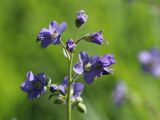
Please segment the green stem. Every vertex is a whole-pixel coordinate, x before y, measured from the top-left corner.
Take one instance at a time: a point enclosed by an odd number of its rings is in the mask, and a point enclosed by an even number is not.
[[[69,70],[68,68],[69,72],[69,79],[68,86],[68,90],[67,93],[68,91],[67,102],[67,120],[71,120],[71,92],[72,82],[71,84],[72,76],[72,65],[73,59],[73,55],[72,53],[69,61]]]
[[[83,37],[79,39],[78,39],[75,44],[78,44],[83,38]]]
[[[71,83],[73,83],[76,78],[77,78],[78,74],[77,74],[72,78]]]
[[[73,58],[74,54],[72,52],[70,55],[70,60],[69,58],[68,65],[69,65],[68,68],[68,73],[69,79],[68,84],[67,97],[67,120],[71,120],[71,105],[72,107],[71,102],[72,93],[71,95],[72,83],[72,70],[73,64],[72,66],[73,62]],[[76,41],[77,34],[78,32],[78,28],[77,28],[74,40]]]

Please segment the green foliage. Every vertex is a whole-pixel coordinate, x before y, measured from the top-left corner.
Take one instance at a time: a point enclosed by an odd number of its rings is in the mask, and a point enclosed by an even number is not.
[[[74,21],[77,10],[84,9],[89,16],[88,23],[83,26],[78,36],[81,37],[87,31],[94,32],[104,29],[104,38],[108,39],[109,45],[100,46],[82,41],[77,49],[77,53],[82,50],[87,52],[91,55],[95,54],[100,55],[107,53],[113,53],[116,57],[117,63],[114,67],[114,74],[110,76],[105,76],[94,81],[93,86],[87,85],[83,95],[84,97],[84,102],[87,108],[87,114],[81,114],[75,110],[73,110],[73,120],[131,120],[156,120],[160,119],[160,98],[159,94],[160,88],[160,81],[152,76],[141,71],[137,58],[138,52],[144,49],[149,49],[153,47],[160,47],[160,33],[160,1],[158,0],[80,0],[82,1],[52,0],[1,0],[0,5],[0,86],[1,84],[0,91],[1,95],[0,100],[0,120],[12,120],[15,118],[19,120],[65,120],[65,107],[56,105],[52,100],[48,101],[48,94],[46,94],[39,99],[33,101],[29,101],[26,94],[21,92],[20,87],[21,82],[25,80],[25,75],[28,70],[31,70],[37,73],[44,71],[49,76],[56,82],[61,82],[66,74],[67,69],[63,53],[60,46],[54,46],[50,45],[47,49],[41,49],[39,44],[35,42],[36,37],[42,26],[46,27],[50,21],[55,20],[60,22],[65,21],[67,22],[69,27],[63,36],[62,40],[65,41],[68,39],[73,37],[75,33]],[[122,79],[128,86],[129,92],[129,98],[120,108],[116,108],[112,100],[112,91],[117,80]],[[78,61],[78,56],[74,61]]]

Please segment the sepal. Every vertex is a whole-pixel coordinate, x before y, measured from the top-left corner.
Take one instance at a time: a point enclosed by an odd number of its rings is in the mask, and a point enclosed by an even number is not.
[[[52,79],[48,77],[46,79],[46,86],[52,85],[51,84]]]

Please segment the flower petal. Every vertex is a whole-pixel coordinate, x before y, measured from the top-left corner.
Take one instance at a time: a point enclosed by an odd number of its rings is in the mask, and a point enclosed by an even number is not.
[[[58,90],[60,90],[64,95],[65,93],[66,86],[65,88],[65,86],[60,84],[59,86],[58,84]]]
[[[68,77],[67,75],[59,86],[58,84],[58,88],[64,95],[66,91],[65,90],[68,84]]]
[[[84,88],[84,85],[83,84],[79,82],[75,82],[74,85],[74,95],[79,96],[82,92]]]
[[[34,86],[33,86],[31,81],[26,80],[26,81],[23,82],[20,87],[21,89],[22,90],[26,92],[28,92],[33,89],[34,89]]]
[[[52,44],[56,45],[54,44],[60,44],[60,35],[56,37],[52,42]]]
[[[93,56],[91,57],[90,58],[90,62],[89,60],[90,64],[94,65],[92,64],[94,64],[98,61],[100,57],[98,56]]]
[[[79,64],[75,64],[73,68],[74,71],[78,74],[82,74],[84,70],[83,69],[83,63],[77,63]]]
[[[42,30],[39,34],[37,38],[39,40],[37,41],[47,40],[51,40],[51,33],[48,31],[44,31]]]
[[[52,21],[49,26],[49,31],[54,32],[58,30],[58,23],[56,21]]]
[[[114,56],[111,54],[107,54],[105,55],[100,59],[102,60],[100,60],[104,67],[106,67],[111,66],[111,65],[116,63]]]
[[[101,75],[107,75],[114,72],[113,71],[113,70],[107,67],[105,67],[105,69],[104,67]]]
[[[80,61],[84,64],[88,63],[89,61],[89,57],[87,53],[85,52],[80,52],[79,57]]]
[[[60,34],[63,33],[66,29],[67,28],[67,24],[64,22],[62,22],[59,26],[58,30],[56,31]]]
[[[95,78],[101,76],[102,72],[102,70],[100,69],[92,69],[92,70],[88,72],[84,72],[83,77],[85,81],[89,84],[91,84]]]
[[[33,71],[29,71],[27,74],[27,80],[29,81],[33,81],[34,79],[34,74],[31,72]]]
[[[36,90],[28,92],[28,96],[30,100],[34,100],[33,99],[40,96],[39,92]]]
[[[46,79],[45,81],[46,75],[44,73],[40,73],[36,76],[38,79],[38,81],[39,79],[44,86],[46,83]]]
[[[96,76],[93,74],[95,73],[89,72],[85,73],[84,73],[83,77],[85,81],[89,84],[91,84],[95,78]]]
[[[48,39],[41,41],[41,48],[46,48],[50,43],[51,45],[52,41]]]
[[[63,80],[62,84],[67,86],[68,84],[68,76],[65,76],[64,80]]]

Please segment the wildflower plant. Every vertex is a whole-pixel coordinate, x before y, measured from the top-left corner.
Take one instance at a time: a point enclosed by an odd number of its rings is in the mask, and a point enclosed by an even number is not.
[[[50,99],[54,97],[54,103],[57,104],[66,104],[66,106],[67,120],[71,120],[71,108],[74,107],[78,110],[83,113],[86,113],[87,111],[86,107],[81,96],[82,93],[84,89],[84,84],[78,81],[82,78],[83,79],[84,79],[87,84],[90,84],[94,82],[94,80],[102,76],[111,74],[114,71],[109,67],[112,65],[116,63],[114,56],[115,55],[109,54],[107,54],[103,56],[96,56],[98,55],[90,56],[86,53],[88,52],[81,51],[79,54],[79,62],[73,65],[74,51],[75,53],[76,48],[80,43],[82,40],[93,43],[94,44],[100,45],[104,44],[103,31],[94,32],[94,33],[87,34],[77,39],[77,34],[80,29],[87,21],[88,16],[86,14],[84,10],[80,10],[77,14],[75,22],[76,29],[76,33],[74,38],[69,38],[66,43],[66,44],[61,40],[61,36],[63,32],[67,29],[67,23],[63,22],[59,24],[55,21],[54,21],[50,23],[48,28],[43,28],[39,33],[37,37],[37,41],[41,43],[41,48],[46,48],[50,45],[62,45],[64,55],[67,59],[68,65],[68,72],[63,81],[59,84],[54,83],[50,78],[43,73],[38,74],[36,75],[30,71],[27,74],[27,76],[26,81],[21,84],[21,89],[28,94],[29,99],[32,100],[41,96],[42,95],[49,89],[50,93],[49,98]]]

